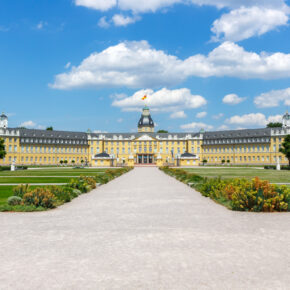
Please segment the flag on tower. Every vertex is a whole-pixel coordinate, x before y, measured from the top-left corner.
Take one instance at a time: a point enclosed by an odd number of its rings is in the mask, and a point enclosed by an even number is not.
[[[142,96],[142,100],[145,100],[147,98],[147,94],[146,96],[145,94],[143,98]]]

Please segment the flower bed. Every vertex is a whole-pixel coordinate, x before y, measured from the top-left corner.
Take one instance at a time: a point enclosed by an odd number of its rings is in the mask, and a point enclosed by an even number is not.
[[[81,176],[78,178],[73,179],[65,186],[48,186],[31,189],[28,184],[20,185],[13,189],[14,196],[10,196],[7,201],[7,204],[0,206],[0,211],[40,211],[54,208],[67,202],[69,202],[73,199],[84,193],[87,193],[96,188],[97,184],[104,184],[121,175],[131,170],[132,168],[127,167],[111,170],[106,170],[105,174],[93,176]]]
[[[161,170],[170,175],[187,184],[189,184],[197,190],[204,196],[209,197],[219,203],[233,210],[240,211],[265,212],[290,211],[290,189],[286,186],[279,186],[270,184],[268,181],[262,181],[257,177],[250,181],[243,179],[236,179],[204,178],[181,169],[173,169],[166,167],[161,168]]]

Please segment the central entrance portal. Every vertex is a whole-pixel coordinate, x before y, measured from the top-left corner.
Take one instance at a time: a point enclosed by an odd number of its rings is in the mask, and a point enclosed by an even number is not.
[[[153,164],[154,161],[153,154],[138,154],[138,164]]]

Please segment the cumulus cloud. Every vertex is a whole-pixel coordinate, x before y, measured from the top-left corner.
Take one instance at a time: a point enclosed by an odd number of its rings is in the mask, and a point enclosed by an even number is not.
[[[235,105],[240,103],[244,101],[247,98],[242,98],[235,94],[229,94],[225,96],[222,101],[223,101],[223,103],[231,105]]]
[[[214,6],[218,8],[222,8],[226,7],[234,9],[243,6],[247,7],[256,6],[261,6],[272,7],[283,6],[284,2],[283,0],[151,0],[147,1],[125,0],[75,0],[75,4],[79,6],[83,6],[89,8],[103,11],[108,10],[113,8],[117,8],[121,10],[128,10],[132,11],[136,13],[155,12],[160,9],[172,6],[176,4],[191,4],[195,5],[204,6],[202,5]]]
[[[259,7],[256,6],[252,7],[244,7],[234,10],[233,10],[226,14],[223,14],[220,19],[217,19],[213,24],[211,30],[214,34],[213,40],[229,40],[234,42],[246,39],[255,36],[259,36],[278,27],[282,25],[286,25],[289,18],[286,11],[271,8]]]
[[[269,92],[263,93],[260,95],[254,98],[254,102],[257,107],[262,108],[273,107],[277,107],[281,104],[285,105],[286,106],[290,106],[290,88],[285,88],[287,89],[279,90],[273,90]]]
[[[200,112],[196,114],[196,118],[203,118],[207,116],[207,112]]]
[[[213,119],[217,120],[223,117],[225,115],[222,113],[217,114],[212,116]]]
[[[104,17],[101,17],[98,23],[98,26],[102,28],[109,28],[110,26],[110,24],[107,20],[106,16],[102,16]]]
[[[39,129],[44,129],[44,126],[40,125],[39,125],[36,123],[30,120],[28,121],[22,122],[20,125],[20,127],[30,128]]]
[[[82,6],[93,9],[104,11],[108,10],[116,6],[117,2],[117,0],[75,0],[75,4],[78,6]]]
[[[182,125],[179,127],[183,130],[191,130],[189,131],[198,130],[202,130],[200,129],[208,130],[212,130],[214,126],[210,125],[200,122],[193,122],[191,123]]]
[[[184,111],[178,111],[173,113],[170,115],[171,120],[172,119],[185,118],[187,117],[187,116]]]
[[[119,44],[108,48],[100,52],[95,52],[83,60],[81,64],[77,67],[73,66],[69,72],[56,75],[55,80],[51,87],[58,89],[69,89],[85,87],[127,87],[131,88],[173,86],[181,83],[191,76],[204,77],[220,77],[227,76],[248,79],[252,78],[271,79],[290,77],[290,54],[279,53],[267,53],[263,52],[259,54],[252,52],[245,51],[243,47],[231,42],[224,42],[207,55],[197,54],[183,60],[174,55],[170,55],[163,51],[154,49],[145,41],[137,42],[123,42]]]
[[[233,125],[246,126],[244,127],[251,126],[255,126],[253,127],[260,126],[265,126],[270,122],[278,122],[282,120],[282,115],[269,116],[268,119],[265,115],[261,113],[252,113],[250,114],[240,115],[242,116],[236,115],[231,117],[225,121],[227,123]]]
[[[149,89],[145,90],[141,90],[136,92],[132,96],[121,99],[115,99],[111,105],[122,108],[122,110],[127,111],[139,111],[144,105],[144,101],[142,101],[142,96],[147,95],[146,103],[152,111],[166,112],[171,111],[175,112],[184,109],[191,109],[198,108],[206,104],[207,102],[205,98],[199,95],[192,95],[189,89],[185,88],[173,90],[169,90],[165,88],[155,92]]]
[[[45,26],[49,23],[42,21],[40,21],[36,26],[35,28],[38,30],[42,30],[44,27]]]
[[[222,125],[220,126],[219,126],[217,130],[220,131],[229,130],[229,127],[226,125]]]
[[[128,16],[125,16],[121,14],[115,14],[112,18],[112,22],[113,22],[115,26],[126,26],[130,24],[134,23],[139,20],[140,20],[140,17],[136,16],[132,17]]]

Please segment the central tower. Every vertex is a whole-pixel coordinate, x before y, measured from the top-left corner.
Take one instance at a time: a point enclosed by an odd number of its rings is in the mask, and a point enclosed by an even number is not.
[[[149,108],[146,106],[145,106],[142,111],[142,114],[140,119],[138,123],[138,132],[154,132],[154,123],[151,117]]]

